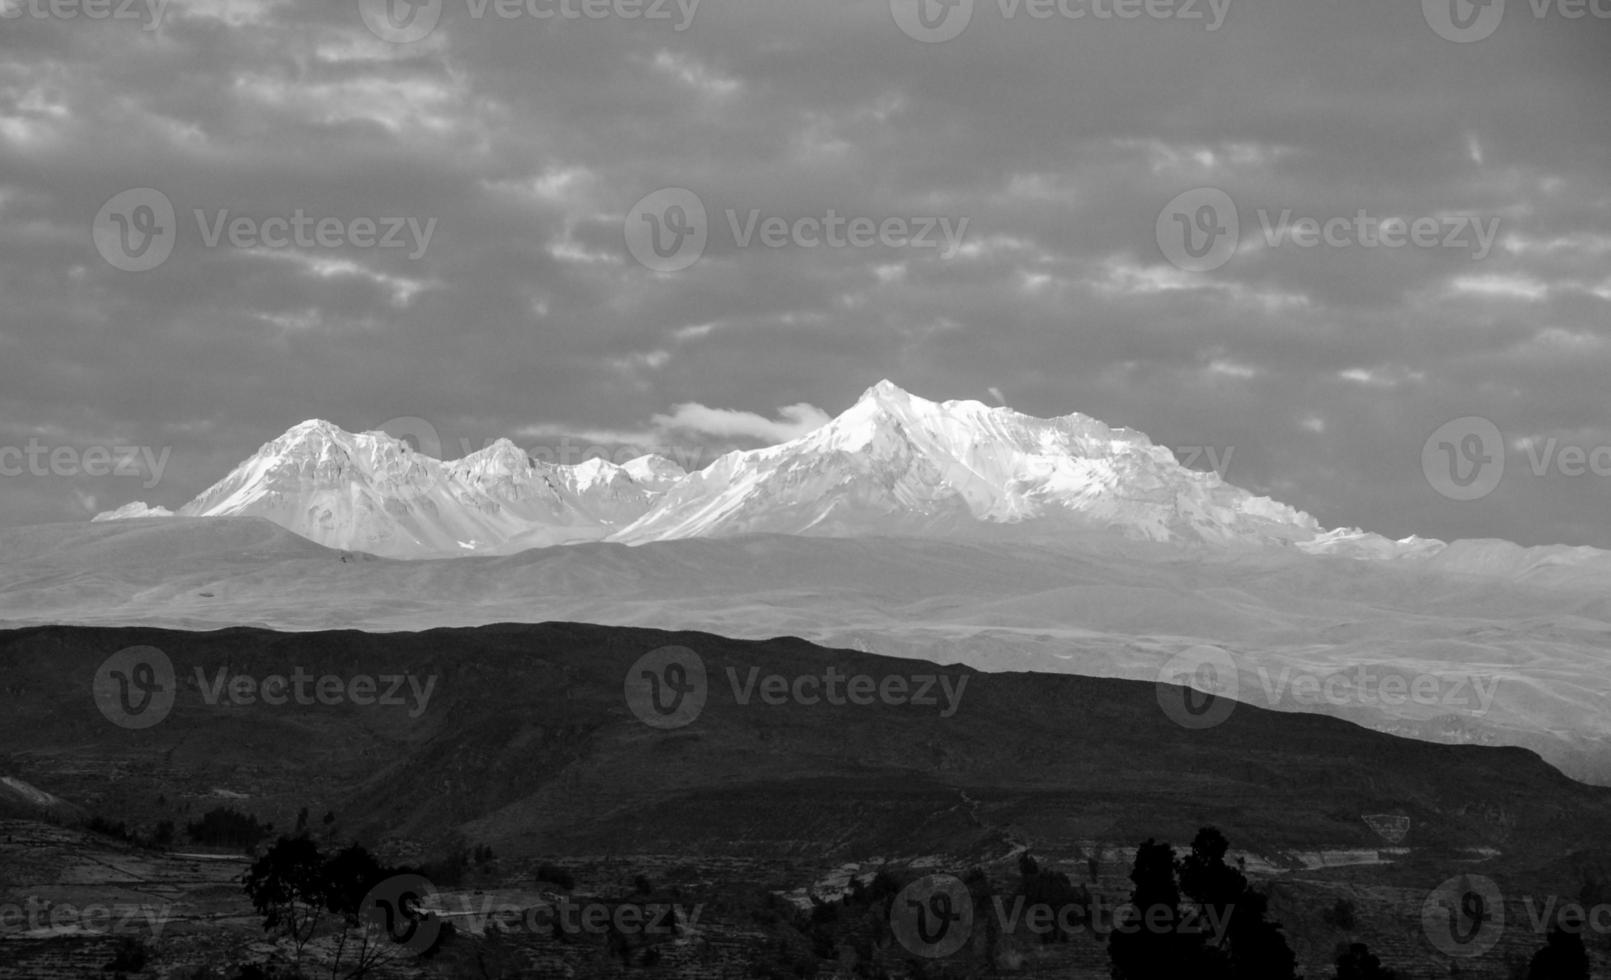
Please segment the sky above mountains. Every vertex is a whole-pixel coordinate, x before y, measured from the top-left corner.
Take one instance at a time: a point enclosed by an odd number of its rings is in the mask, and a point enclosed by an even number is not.
[[[0,44],[0,525],[79,519],[137,498],[176,507],[296,421],[321,416],[352,430],[423,421],[451,458],[501,436],[550,453],[661,451],[684,464],[810,432],[883,376],[931,399],[974,398],[1045,417],[1079,411],[1221,466],[1228,481],[1307,510],[1328,526],[1359,525],[1381,533],[1611,545],[1611,413],[1602,394],[1611,356],[1611,115],[1605,111],[1611,9],[1510,2],[1482,40],[1454,40],[1437,4],[1179,0],[1124,19],[1109,0],[1039,4],[984,0],[917,13],[914,0],[485,3],[461,0],[380,10],[364,2],[152,1],[103,20],[84,8],[8,0]],[[1428,469],[1472,467],[1498,448],[1504,477],[1475,500],[1440,492]],[[159,200],[173,207],[171,255],[137,272],[115,261],[168,222]],[[1391,218],[1424,225],[1421,242],[1383,248]],[[1427,445],[1440,426],[1468,416],[1491,421],[1498,439],[1468,424]],[[96,447],[129,465],[86,476]],[[110,208],[115,196],[145,187],[161,194]],[[1316,244],[1293,222],[1330,222]],[[925,22],[956,36],[925,42]],[[1227,198],[1176,197],[1206,187]]]

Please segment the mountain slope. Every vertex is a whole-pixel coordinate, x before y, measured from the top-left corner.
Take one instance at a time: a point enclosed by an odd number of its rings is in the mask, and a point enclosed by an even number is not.
[[[748,638],[798,636],[814,642],[997,671],[1040,671],[1151,680],[1173,655],[1199,644],[1221,646],[1238,661],[1243,698],[1283,710],[1324,711],[1376,728],[1432,740],[1524,745],[1576,777],[1611,785],[1611,712],[1607,711],[1606,637],[1611,636],[1611,560],[1557,565],[1548,549],[1483,572],[1437,556],[1366,562],[1286,548],[1194,551],[1091,532],[1076,545],[775,535],[683,539],[631,547],[602,542],[451,561],[394,561],[331,551],[257,518],[175,518],[0,530],[0,623],[150,625],[199,629],[254,623],[292,630],[351,628],[386,631],[554,619],[707,631]],[[1358,670],[1437,684],[1437,699],[1385,698]],[[1336,676],[1346,683],[1331,699],[1300,696],[1297,679]]]
[[[1099,529],[1137,540],[1220,546],[1290,546],[1369,559],[1435,552],[1442,542],[1409,539],[1401,543],[1353,529],[1328,532],[1307,513],[1225,483],[1218,475],[1191,470],[1139,432],[1115,428],[1078,413],[1045,420],[971,401],[931,402],[883,380],[833,421],[806,436],[769,448],[729,453],[693,475],[660,456],[644,456],[620,466],[600,459],[569,467],[537,461],[506,439],[454,462],[440,462],[381,432],[353,434],[318,419],[297,425],[178,511],[181,516],[258,516],[331,547],[409,558],[512,553],[530,548],[603,539],[629,544],[760,532],[828,536],[888,535],[997,540],[1065,539]],[[165,516],[163,509],[133,503],[96,520]]]
[[[1367,941],[1407,977],[1455,976],[1422,924],[1426,900],[1452,873],[1487,875],[1500,884],[1506,924],[1493,951],[1459,961],[1458,976],[1493,980],[1509,975],[1506,961],[1541,946],[1528,911],[1552,896],[1577,896],[1587,873],[1605,867],[1611,791],[1572,783],[1526,750],[1433,745],[1373,732],[1330,718],[1239,708],[1221,726],[1184,729],[1164,714],[1153,683],[1027,673],[996,674],[813,646],[795,639],[743,642],[709,634],[559,624],[365,635],[363,632],[277,634],[248,628],[198,634],[143,629],[0,631],[0,657],[23,696],[0,691],[0,742],[10,747],[19,782],[147,832],[162,819],[181,825],[220,805],[287,828],[302,810],[333,814],[333,827],[312,823],[313,834],[408,854],[487,844],[497,854],[494,873],[458,886],[479,906],[550,862],[614,887],[640,875],[709,903],[687,953],[714,953],[719,940],[756,953],[774,947],[734,883],[753,882],[762,892],[803,889],[849,867],[965,874],[979,865],[1009,898],[1026,850],[1044,867],[1068,873],[1111,907],[1128,898],[1135,843],[1154,836],[1182,846],[1205,823],[1220,828],[1270,897],[1308,977],[1329,976],[1336,941]],[[160,856],[113,854],[97,867],[33,845],[38,827],[4,827],[0,862],[23,864],[16,884],[0,881],[0,902],[23,903],[42,890],[56,901],[105,902],[110,889],[138,889],[174,903],[181,923],[163,958],[189,955],[210,935],[232,952],[263,937],[240,890],[191,864],[172,882],[144,869]],[[342,679],[377,673],[430,681],[428,705],[405,693],[397,704],[208,702],[204,684],[177,686],[171,713],[137,731],[108,722],[89,694],[95,674],[109,652],[141,644],[161,649],[180,679],[224,671],[260,679],[301,670]],[[675,643],[703,665],[703,709],[682,728],[653,729],[631,711],[622,684],[642,666],[639,657]],[[867,702],[743,697],[740,681],[752,672],[785,678],[864,677],[884,690],[886,679],[943,677],[926,703],[895,698]],[[1091,978],[1108,976],[1104,935],[1090,931],[1051,944],[1021,932],[1040,967],[1011,976]],[[768,971],[713,971],[708,957],[669,955],[657,970],[525,970],[516,976],[764,977]],[[21,960],[17,928],[0,931],[0,965]],[[1408,835],[1388,839],[1373,829],[1372,816],[1402,820]],[[1346,896],[1357,920],[1341,927],[1322,916]],[[998,975],[974,958],[966,976]]]
[[[327,547],[407,558],[499,553],[601,538],[646,512],[675,465],[658,457],[632,461],[648,482],[640,483],[628,468],[597,459],[569,467],[534,460],[506,439],[449,464],[412,450],[407,443],[381,432],[349,433],[324,420],[309,420],[267,444],[228,475],[177,512],[182,517],[260,516]],[[166,516],[161,509],[129,504],[96,520]]]
[[[910,533],[956,535],[976,524],[1032,524],[1040,534],[1108,526],[1133,537],[1157,541],[1265,543],[1310,540],[1322,529],[1310,515],[1224,483],[1217,475],[1190,470],[1140,432],[1111,427],[1078,413],[1046,420],[971,401],[927,402],[886,381],[868,390],[854,406],[817,431],[779,446],[730,454],[672,487],[654,509],[611,539],[628,545],[675,538],[761,532],[834,535]]]

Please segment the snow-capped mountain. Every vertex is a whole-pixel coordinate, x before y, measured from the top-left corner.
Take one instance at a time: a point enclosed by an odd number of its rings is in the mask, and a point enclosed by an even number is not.
[[[612,538],[625,543],[754,532],[842,535],[878,533],[969,533],[990,525],[1023,525],[1037,533],[1116,527],[1139,539],[1218,542],[1309,540],[1322,530],[1310,515],[1224,483],[1217,475],[1190,470],[1140,432],[1112,427],[1080,414],[1044,420],[973,401],[931,402],[884,381],[868,390],[852,408],[808,436],[765,449],[731,453],[672,487],[652,510]]]
[[[600,460],[567,467],[533,460],[506,439],[449,464],[412,450],[407,443],[381,432],[350,433],[324,420],[309,420],[267,444],[218,483],[178,510],[181,517],[260,516],[326,546],[407,558],[507,552],[549,545],[600,539],[646,512],[658,492],[635,481],[625,468]],[[141,503],[98,516],[96,520],[161,515]],[[644,471],[663,473],[665,461],[636,461]]]
[[[175,516],[173,512],[162,506],[151,507],[142,502],[136,501],[122,506],[112,511],[98,513],[92,518],[92,522],[157,517],[170,517]]]
[[[839,536],[888,535],[1019,537],[1045,541],[1070,532],[1112,530],[1135,539],[1217,545],[1295,545],[1307,551],[1384,559],[1441,547],[1441,542],[1393,541],[1353,529],[1327,531],[1310,515],[1183,465],[1146,435],[1076,414],[1044,420],[973,401],[931,402],[884,380],[844,413],[806,436],[776,446],[730,453],[692,475],[662,456],[644,456],[620,466],[597,458],[572,467],[541,462],[505,439],[454,462],[440,462],[381,432],[349,433],[323,420],[304,422],[272,442],[178,512],[180,516],[259,515],[327,546],[406,558],[508,553],[534,547],[602,539],[631,544],[690,537],[716,537],[753,532]],[[158,516],[162,510],[133,504],[95,519]]]

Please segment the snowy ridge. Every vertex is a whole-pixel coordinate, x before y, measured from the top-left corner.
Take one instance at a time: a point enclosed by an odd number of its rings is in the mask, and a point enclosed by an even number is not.
[[[269,443],[176,513],[182,517],[260,516],[325,546],[403,558],[507,553],[533,547],[601,539],[646,511],[657,492],[635,481],[626,469],[601,460],[568,467],[536,461],[506,438],[450,464],[439,461],[382,432],[349,433],[324,420],[308,420]],[[133,504],[95,519],[166,516],[162,509]],[[644,472],[665,474],[668,461],[641,463]]]
[[[970,525],[1045,524],[1039,530],[1115,528],[1131,536],[1155,541],[1230,542],[1287,542],[1313,539],[1322,529],[1310,515],[1227,484],[1215,474],[1190,470],[1140,432],[1113,428],[1079,413],[1045,420],[972,401],[930,402],[885,381],[867,391],[853,407],[814,433],[778,446],[727,455],[673,487],[653,510],[612,538],[626,543],[749,532],[849,534],[958,531]]]
[[[1354,529],[1327,531],[1310,515],[1184,466],[1141,432],[1113,427],[1078,413],[1046,420],[972,401],[931,402],[883,380],[831,422],[800,438],[763,449],[731,452],[691,475],[663,456],[644,456],[621,465],[597,458],[570,467],[539,461],[505,438],[452,463],[424,456],[383,432],[350,433],[322,420],[305,421],[269,443],[177,513],[181,516],[261,516],[326,546],[407,558],[511,553],[535,547],[594,540],[634,543],[759,532],[837,536],[900,535],[1053,539],[1061,533],[1111,531],[1140,540],[1224,546],[1296,546],[1312,553],[1381,558],[1431,554],[1443,544],[1411,538],[1399,543]],[[95,520],[166,516],[165,510],[132,503]]]

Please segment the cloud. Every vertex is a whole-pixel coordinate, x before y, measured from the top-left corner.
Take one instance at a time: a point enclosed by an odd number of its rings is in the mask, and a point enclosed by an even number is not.
[[[678,404],[670,414],[656,414],[651,421],[660,429],[673,431],[684,430],[721,438],[743,437],[761,440],[769,444],[784,442],[806,435],[830,421],[831,416],[822,409],[805,402],[778,408],[779,419],[773,420],[753,412],[713,408],[694,402]]]
[[[1611,544],[1597,481],[1512,480],[1482,504],[1454,505],[1427,490],[1419,441],[1449,419],[1478,414],[1517,432],[1582,428],[1606,420],[1602,378],[1611,370],[1611,199],[1605,181],[1604,89],[1603,22],[1508,23],[1480,45],[1450,44],[1428,28],[1415,4],[1360,7],[1250,0],[1216,33],[1182,22],[975,17],[965,34],[938,46],[904,37],[883,5],[760,0],[701,7],[688,31],[671,22],[484,16],[452,3],[430,37],[405,46],[377,40],[352,4],[309,0],[174,0],[160,25],[28,17],[0,33],[0,411],[20,440],[56,425],[69,446],[114,428],[136,444],[174,447],[162,498],[185,501],[269,438],[312,415],[358,429],[402,415],[430,419],[448,441],[554,436],[650,446],[689,442],[713,451],[798,437],[884,376],[928,398],[1011,391],[1015,408],[1046,417],[1077,411],[1178,446],[1236,446],[1230,482],[1271,488],[1327,521],[1392,533]],[[298,247],[254,251],[206,245],[190,215],[436,221],[429,248]],[[739,247],[728,220],[770,218],[968,219],[968,237],[955,257],[915,247]],[[1301,246],[1265,239],[1263,221],[1349,219],[1367,216],[1499,218],[1499,246],[1478,260],[1470,247]],[[707,208],[710,240],[684,272],[657,275],[630,256],[621,222],[635,201],[665,186],[692,189]],[[138,186],[163,191],[179,216],[178,241],[160,268],[133,274],[108,265],[88,232],[100,203]],[[1186,190],[1217,186],[1238,205],[1241,245],[1221,268],[1191,273],[1170,264],[1156,237],[1161,207]],[[27,476],[0,491],[0,525],[76,518],[79,490],[109,508],[134,498],[128,481]],[[206,428],[167,433],[174,420],[209,420]],[[1323,418],[1323,435],[1292,422]]]

